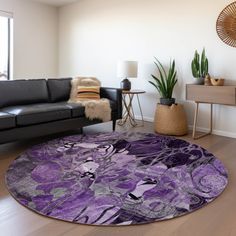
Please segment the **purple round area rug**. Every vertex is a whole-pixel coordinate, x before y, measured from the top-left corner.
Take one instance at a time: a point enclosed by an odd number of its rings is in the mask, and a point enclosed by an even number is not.
[[[215,199],[225,188],[228,182],[227,172],[222,163],[206,150],[198,146],[179,139],[154,134],[132,133],[118,133],[114,132],[92,135],[75,135],[53,140],[33,147],[18,157],[10,166],[6,174],[6,184],[12,196],[24,206],[42,215],[62,220],[76,223],[98,225],[127,225],[148,223],[172,218],[186,214],[202,207]]]

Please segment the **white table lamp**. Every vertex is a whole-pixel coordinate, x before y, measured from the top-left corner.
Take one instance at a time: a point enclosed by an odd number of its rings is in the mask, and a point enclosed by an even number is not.
[[[130,90],[131,88],[131,82],[127,79],[130,78],[137,78],[138,70],[138,62],[136,61],[122,61],[118,63],[117,70],[117,77],[119,78],[123,78],[123,81],[121,83],[121,88],[124,90]]]

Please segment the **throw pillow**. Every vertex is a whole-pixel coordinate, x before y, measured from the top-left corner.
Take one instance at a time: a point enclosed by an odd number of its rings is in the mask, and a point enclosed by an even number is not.
[[[78,77],[76,78],[71,80],[71,90],[69,102],[76,102],[78,100],[77,95],[78,86],[101,86],[101,84],[99,80],[95,78],[91,77]]]
[[[100,99],[100,87],[98,86],[78,86],[77,89],[77,99],[80,100],[96,100]]]

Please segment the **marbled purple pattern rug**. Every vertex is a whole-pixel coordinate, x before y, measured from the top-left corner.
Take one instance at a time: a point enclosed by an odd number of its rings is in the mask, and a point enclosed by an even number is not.
[[[46,216],[66,221],[77,223],[99,225],[127,225],[147,223],[168,219],[183,215],[198,209],[204,206],[216,198],[223,191],[227,184],[227,172],[223,164],[210,153],[199,146],[177,139],[153,134],[133,133],[107,133],[92,135],[76,135],[54,140],[33,147],[18,157],[11,165],[6,174],[6,183],[9,190],[15,199],[28,208],[36,212]]]

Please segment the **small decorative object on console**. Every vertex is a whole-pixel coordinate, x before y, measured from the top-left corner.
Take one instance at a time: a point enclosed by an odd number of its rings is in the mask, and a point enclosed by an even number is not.
[[[223,79],[211,78],[211,82],[213,86],[223,86],[224,85],[224,81],[226,80]]]
[[[208,86],[212,86],[211,79],[210,75],[208,73],[205,78],[204,85]]]

